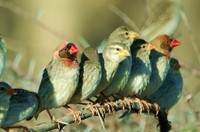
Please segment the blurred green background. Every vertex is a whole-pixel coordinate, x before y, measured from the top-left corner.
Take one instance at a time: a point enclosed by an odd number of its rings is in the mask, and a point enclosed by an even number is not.
[[[146,9],[145,2],[142,0],[91,0],[86,0],[82,1],[78,0],[35,0],[34,2],[31,0],[0,0],[0,32],[7,43],[7,67],[11,66],[15,64],[19,73],[21,73],[20,77],[8,69],[4,74],[4,80],[5,80],[16,86],[25,86],[21,84],[28,83],[29,88],[36,92],[39,81],[38,81],[41,76],[42,70],[51,59],[53,51],[56,47],[56,46],[65,41],[70,41],[76,43],[80,49],[84,49],[80,42],[80,36],[84,37],[90,45],[97,47],[117,26],[126,25],[123,20],[113,13],[109,8],[110,5],[114,5],[129,16],[136,24],[140,29],[146,20]],[[170,111],[169,118],[172,122],[173,127],[173,131],[198,131],[200,126],[198,122],[195,114],[199,109],[200,100],[199,98],[200,94],[199,89],[200,83],[199,78],[195,77],[192,72],[188,72],[183,67],[181,71],[184,79],[184,93],[178,104]],[[187,28],[182,21],[174,37],[183,44],[173,51],[172,56],[182,60],[200,70],[199,64],[197,60],[198,58],[191,45],[191,40],[189,39],[189,35],[193,36],[199,49],[200,36],[199,38],[200,32],[199,23],[200,19],[199,14],[200,10],[199,6],[200,2],[199,0],[183,0],[184,11],[187,17],[192,32],[188,32]],[[156,119],[153,123],[151,117],[147,118],[142,115],[137,116],[133,115],[129,123],[125,122],[121,123],[117,120],[113,121],[114,116],[108,118],[106,122],[107,123],[108,131],[120,131],[124,130],[147,131],[156,130]],[[77,125],[81,129],[86,130],[87,126],[93,130],[101,131],[100,126],[96,129],[94,124],[93,126],[91,121],[85,121],[87,125],[83,127]],[[27,71],[31,77],[22,81],[21,75],[26,76]],[[149,3],[150,7],[156,0],[151,0]],[[31,70],[30,63],[32,67],[35,64],[34,70]],[[31,82],[37,81],[33,84],[27,82],[33,79]],[[121,127],[115,124],[119,124],[124,125]],[[190,99],[188,104],[186,100]],[[11,73],[12,77],[8,78]],[[142,128],[141,124],[144,125]]]

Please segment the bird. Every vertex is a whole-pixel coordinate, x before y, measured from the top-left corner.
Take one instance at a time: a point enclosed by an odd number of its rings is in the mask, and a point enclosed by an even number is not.
[[[108,97],[117,93],[121,91],[125,86],[127,82],[130,75],[132,61],[132,57],[130,54],[125,60],[121,61],[119,65],[116,73],[112,81],[102,92],[106,97]],[[127,27],[125,26],[121,26],[117,28],[110,34],[109,38],[107,46],[108,45],[115,45],[115,43],[120,43],[126,45],[130,53],[130,48],[134,40],[139,37],[139,34],[135,32],[134,32]]]
[[[149,95],[149,99],[153,101],[158,103],[160,107],[168,111],[178,102],[182,94],[183,86],[183,79],[180,70],[181,67],[177,59],[173,58],[171,58],[170,63],[170,68],[164,81],[161,87],[159,87],[159,89],[150,96]]]
[[[120,26],[116,28],[109,36],[107,44],[108,45],[115,43],[123,43],[127,45],[127,46],[131,46],[131,45],[134,40],[135,39],[139,37],[140,35],[140,34],[133,31],[126,26]]]
[[[35,117],[39,116],[37,115],[44,110],[47,110],[48,113],[52,121],[56,119],[51,115],[49,109],[61,107],[65,107],[66,108],[72,112],[76,113],[73,109],[68,106],[67,104],[71,99],[75,92],[78,84],[79,76],[79,64],[77,60],[77,54],[79,51],[75,44],[70,42],[64,42],[57,47],[53,54],[53,57],[44,70],[43,73],[42,79],[39,87],[38,94],[42,100],[42,105],[40,109],[36,115],[35,116]]]
[[[36,93],[19,88],[13,88],[13,89],[16,93],[15,95],[11,96],[8,110],[4,120],[1,127],[4,128],[12,128],[12,124],[13,125],[19,122],[31,117],[36,114],[41,105],[41,100],[37,93]],[[17,128],[17,126],[13,127],[16,128]]]
[[[79,67],[80,65],[80,70],[79,81],[77,89],[75,93],[72,97],[69,103],[72,104],[80,103],[87,99],[89,99],[88,98],[92,92],[96,89],[99,84],[101,80],[102,74],[102,69],[100,61],[100,58],[98,53],[96,49],[92,47],[87,47],[83,52],[81,57],[81,61]]]
[[[151,65],[149,57],[150,53],[152,49],[149,50],[148,47],[148,42],[142,39],[136,39],[131,46],[132,63],[131,66],[131,74],[125,88],[118,94],[125,96],[130,96],[137,95],[139,98],[141,94],[146,87],[149,81],[150,81],[151,71]]]
[[[6,53],[5,42],[1,37],[0,35],[0,79],[1,77],[5,67],[5,62],[6,58],[5,55]]]
[[[147,41],[151,41],[153,39],[157,36],[161,34],[165,34],[171,37],[173,37],[174,34],[178,28],[180,24],[181,20],[181,15],[183,11],[183,1],[181,0],[166,0],[164,1],[160,1],[158,2],[153,6],[148,18],[145,23],[142,27],[140,31],[141,37]]]
[[[111,33],[108,39],[108,42],[102,53],[103,58],[104,62],[104,66],[106,74],[106,80],[102,81],[104,86],[102,86],[101,82],[100,85],[101,91],[98,91],[97,94],[100,92],[104,95],[105,94],[104,98],[107,94],[106,90],[113,89],[119,89],[123,88],[128,80],[130,74],[132,58],[130,52],[130,47],[132,43],[139,35],[138,33],[134,32],[127,27],[125,26],[119,26]]]
[[[11,88],[11,87],[8,83],[4,82],[0,82],[0,126],[1,128],[3,124],[7,114],[9,108],[10,100],[11,96],[12,96],[16,94],[15,90]]]
[[[168,35],[164,34],[158,36],[150,42],[148,47],[151,48],[155,48],[151,51],[150,58],[152,70],[152,72],[149,83],[148,84],[144,91],[140,94],[142,98],[147,97],[154,93],[162,84],[166,77],[168,71],[170,67],[169,60],[170,62],[170,54],[173,48],[180,45],[180,42],[174,39],[171,39]]]
[[[117,42],[114,43],[106,46],[102,53],[98,54],[100,55],[100,61],[102,65],[102,78],[98,86],[95,90],[89,97],[89,98],[97,95],[101,93],[113,80],[117,72],[119,66],[121,62],[127,58],[127,57],[131,55],[129,50],[126,44],[121,43]],[[96,100],[95,102],[97,102]]]

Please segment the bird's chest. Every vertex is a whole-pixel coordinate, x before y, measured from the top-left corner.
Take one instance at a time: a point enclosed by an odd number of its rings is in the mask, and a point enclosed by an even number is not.
[[[159,77],[161,81],[165,81],[163,80],[165,79],[167,74],[170,67],[169,62],[169,61],[166,57],[164,58],[159,58],[159,59],[156,64],[156,68],[158,69],[157,72],[158,76],[156,77]]]
[[[51,97],[52,101],[51,99],[53,105],[58,106],[64,105],[70,100],[76,89],[78,83],[78,79],[79,73],[78,75],[78,70],[72,69],[68,70],[66,70],[58,71],[56,78],[53,79],[52,82],[54,89],[53,88],[53,93]]]

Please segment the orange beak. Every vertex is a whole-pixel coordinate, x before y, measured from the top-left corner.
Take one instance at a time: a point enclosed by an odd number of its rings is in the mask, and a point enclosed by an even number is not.
[[[6,90],[6,94],[10,96],[16,95],[17,94],[14,89],[10,88]]]
[[[150,43],[149,42],[147,49],[149,51],[153,50],[153,48],[154,50],[156,46]]]

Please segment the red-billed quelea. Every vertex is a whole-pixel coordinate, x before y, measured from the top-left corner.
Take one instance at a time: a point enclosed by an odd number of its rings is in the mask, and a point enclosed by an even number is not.
[[[155,92],[162,84],[165,79],[167,74],[170,67],[169,60],[170,62],[170,54],[173,48],[179,45],[181,43],[174,39],[172,39],[167,35],[158,35],[154,40],[149,43],[149,48],[153,47],[155,49],[151,51],[150,58],[152,70],[152,75],[151,73],[150,81],[146,88],[141,95],[141,97],[145,97],[149,96]]]
[[[79,50],[78,49],[73,43],[65,42],[58,46],[53,55],[52,59],[47,66],[44,71],[41,83],[39,88],[38,95],[41,97],[42,101],[42,106],[40,110],[38,111],[40,112],[46,109],[52,120],[53,118],[49,111],[47,110],[54,108],[65,106],[69,108],[66,104],[70,101],[76,90],[78,84],[79,76],[79,64],[77,61],[77,54]],[[68,109],[71,110],[73,113],[73,109]]]
[[[174,58],[171,58],[170,63],[170,70],[169,70],[165,79],[161,87],[154,93],[149,97],[150,99],[151,100],[159,104],[161,108],[162,108],[168,111],[178,102],[182,94],[183,84],[183,80],[179,68],[180,70],[180,66],[178,60]]]
[[[115,75],[112,81],[109,85],[109,86],[105,88],[105,89],[102,93],[107,97],[109,97],[111,95],[113,95],[121,91],[125,86],[127,82],[130,75],[132,60],[132,56],[130,55],[120,62]],[[140,36],[139,35],[139,34],[130,30],[130,29],[124,26],[121,26],[119,27],[113,31],[109,37],[109,40],[107,46],[113,46],[117,43],[121,43],[121,44],[126,46],[130,53],[130,47],[135,39]]]
[[[9,108],[10,102],[11,95],[12,96],[16,94],[16,93],[11,87],[10,85],[4,82],[0,82],[0,126],[1,128],[3,124],[7,114]]]
[[[88,99],[93,91],[95,91],[95,90],[99,84],[101,80],[102,74],[102,69],[98,52],[97,51],[97,50],[91,47],[89,47],[85,49],[82,55],[80,65],[80,72],[79,83],[76,91],[73,97],[72,98],[69,103],[79,103],[87,99]]]

